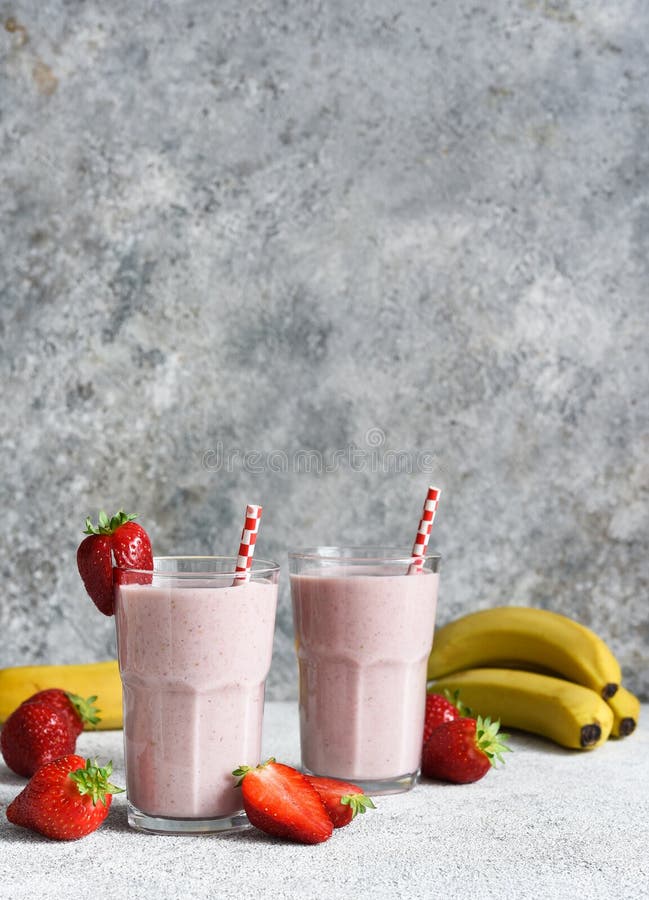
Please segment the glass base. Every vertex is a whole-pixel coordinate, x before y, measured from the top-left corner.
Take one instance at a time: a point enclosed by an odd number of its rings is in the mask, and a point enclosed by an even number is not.
[[[131,804],[127,803],[128,822],[131,828],[140,831],[155,834],[205,834],[234,832],[252,827],[243,811],[234,813],[226,816],[213,818],[178,818],[155,816],[149,815],[140,811]]]
[[[347,781],[352,783],[362,789],[365,794],[369,796],[376,796],[400,793],[406,792],[412,789],[419,781],[419,771],[412,773],[384,779],[372,779],[349,777],[338,774],[313,772],[307,768],[303,770],[311,775],[329,777]]]

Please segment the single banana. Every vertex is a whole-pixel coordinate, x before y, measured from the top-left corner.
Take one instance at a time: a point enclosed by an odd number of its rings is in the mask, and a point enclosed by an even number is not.
[[[640,702],[637,697],[621,685],[615,695],[606,701],[614,713],[614,722],[611,734],[611,737],[624,737],[630,735],[635,729],[639,719],[640,711]]]
[[[606,643],[591,630],[572,619],[549,610],[526,607],[509,606],[491,608],[466,615],[438,629],[435,634],[433,647],[428,664],[428,679],[432,680],[459,670],[480,667],[509,667],[547,672],[592,689],[606,699],[614,696],[621,679],[621,670],[618,662]]]
[[[611,708],[595,691],[562,679],[536,673],[511,669],[489,668],[476,668],[451,674],[435,681],[429,690],[438,693],[459,691],[459,699],[477,714],[499,720],[504,725],[532,732],[548,738],[565,747],[580,749],[593,749],[605,741],[611,732],[614,718]]]
[[[97,696],[96,706],[99,710],[100,721],[97,726],[98,729],[118,729],[122,727],[122,693],[117,661],[111,660],[97,663],[66,665],[37,665],[8,668],[0,670],[0,722],[4,722],[13,711],[25,700],[36,692],[50,688],[58,688],[83,696]]]

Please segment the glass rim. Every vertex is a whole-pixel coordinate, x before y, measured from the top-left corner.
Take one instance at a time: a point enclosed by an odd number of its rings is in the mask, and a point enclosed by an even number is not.
[[[234,577],[241,574],[236,572],[237,556],[195,555],[167,555],[167,556],[153,556],[153,569],[144,569],[127,566],[114,566],[118,571],[139,574],[155,575],[156,577],[181,579],[214,578]],[[231,566],[220,571],[216,568],[198,568],[183,570],[178,570],[159,568],[157,564],[173,561],[179,561],[211,563],[224,562],[231,563]],[[249,571],[250,575],[261,576],[279,572],[280,564],[271,560],[253,558]]]
[[[381,561],[406,563],[410,564],[415,558],[421,558],[425,561],[441,561],[441,554],[432,552],[426,553],[421,557],[415,557],[409,549],[374,545],[364,546],[330,546],[324,545],[315,547],[301,548],[288,552],[288,558],[296,560],[344,560],[348,562],[377,562]]]

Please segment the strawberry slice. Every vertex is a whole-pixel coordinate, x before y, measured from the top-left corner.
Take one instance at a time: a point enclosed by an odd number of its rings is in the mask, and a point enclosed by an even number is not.
[[[325,841],[331,837],[334,826],[317,792],[302,773],[291,767],[277,762],[272,758],[255,767],[241,766],[233,772],[242,790],[244,808],[250,822],[256,827],[270,835],[302,843],[313,844]]]
[[[500,722],[478,716],[477,719],[464,717],[443,723],[434,730],[424,747],[422,757],[422,774],[428,777],[460,784],[475,782],[485,776],[496,760],[503,762],[502,753],[511,749],[504,743],[508,735],[499,732]]]
[[[133,521],[135,517],[120,510],[117,514],[109,519],[105,511],[100,511],[96,527],[88,516],[86,520],[84,533],[88,535],[81,543],[77,551],[77,566],[87,592],[97,607],[103,614],[110,616],[114,614],[114,591],[113,558],[118,567],[133,568],[151,571],[153,567],[153,557],[149,536],[141,526]],[[134,579],[140,581],[148,581],[150,576],[142,575]]]
[[[8,806],[6,812],[8,820],[14,824],[33,830],[55,840],[72,840],[80,838],[96,830],[107,816],[112,800],[112,795],[123,791],[108,781],[113,768],[110,762],[104,767],[99,767],[96,760],[92,761],[73,754],[68,754],[40,767],[22,791]]]
[[[335,828],[343,827],[351,822],[357,814],[364,814],[367,809],[376,809],[372,800],[363,793],[362,789],[351,783],[321,776],[315,776],[307,774],[305,776],[309,782],[316,790]]]

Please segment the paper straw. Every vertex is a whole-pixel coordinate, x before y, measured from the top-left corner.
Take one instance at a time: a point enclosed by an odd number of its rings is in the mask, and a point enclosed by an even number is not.
[[[250,572],[262,511],[262,506],[256,505],[247,505],[246,510],[245,520],[241,536],[237,562],[235,569],[236,574],[233,585],[239,585],[250,580]]]
[[[429,486],[421,517],[412,550],[413,562],[409,567],[408,574],[417,574],[421,572],[432,528],[435,515],[438,507],[441,490],[433,486]]]

